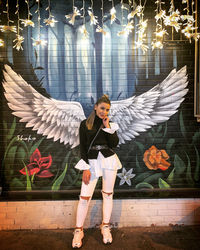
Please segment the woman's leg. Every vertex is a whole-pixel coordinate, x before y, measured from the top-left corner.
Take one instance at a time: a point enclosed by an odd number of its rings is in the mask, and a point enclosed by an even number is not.
[[[91,177],[88,185],[86,185],[82,180],[82,183],[80,197],[77,209],[76,222],[76,228],[74,232],[74,236],[72,242],[72,247],[75,248],[80,248],[82,245],[82,240],[84,236],[83,227],[84,222],[86,217],[90,201],[94,191],[98,178],[92,177],[95,175],[91,174]]]
[[[113,205],[113,191],[116,178],[117,170],[113,170],[105,169],[103,171],[103,185],[102,189],[103,205],[103,224],[109,224],[110,219],[112,211]]]
[[[82,183],[80,197],[77,209],[76,222],[76,228],[83,228],[83,226],[87,213],[90,201],[92,197],[96,184],[98,180],[92,173],[91,176],[88,186],[82,180]]]
[[[105,244],[109,244],[112,243],[112,236],[110,230],[109,224],[112,211],[113,203],[113,190],[115,182],[117,171],[118,170],[110,170],[104,169],[103,174],[103,185],[102,189],[103,203],[103,221],[101,227],[101,233],[103,236],[103,241]]]

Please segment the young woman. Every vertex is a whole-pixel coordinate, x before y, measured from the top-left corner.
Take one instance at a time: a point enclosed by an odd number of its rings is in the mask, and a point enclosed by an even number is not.
[[[101,226],[101,233],[103,236],[103,241],[106,245],[112,243],[112,236],[110,232],[109,222],[111,215],[113,203],[113,190],[117,172],[122,166],[117,156],[112,148],[116,147],[119,141],[116,131],[119,128],[118,125],[109,121],[108,114],[110,109],[111,103],[107,95],[103,95],[96,103],[92,112],[88,118],[81,122],[79,133],[80,139],[81,159],[74,168],[81,170],[83,170],[82,183],[80,197],[77,209],[76,226],[72,243],[72,248],[80,248],[82,245],[82,240],[84,236],[83,226],[87,213],[89,205],[91,199],[97,182],[99,177],[102,176],[102,186],[103,208],[103,218]]]

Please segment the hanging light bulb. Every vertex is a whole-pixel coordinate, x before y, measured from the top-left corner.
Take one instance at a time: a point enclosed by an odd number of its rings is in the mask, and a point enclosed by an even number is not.
[[[111,25],[116,19],[116,10],[114,6],[114,0],[112,0],[112,7],[110,11],[111,19]]]
[[[16,26],[10,25],[10,23],[14,23],[11,19],[10,21],[9,14],[9,4],[8,0],[7,0],[6,5],[6,9],[8,10],[2,12],[7,14],[7,25],[0,25],[0,31],[3,32],[9,31],[12,32],[17,33],[17,31]]]
[[[16,10],[15,14],[17,14],[17,32],[16,39],[13,40],[14,43],[17,43],[12,47],[15,48],[19,51],[20,49],[23,50],[22,44],[24,41],[24,37],[20,35],[20,24],[19,9],[19,0],[17,0],[16,5]]]
[[[165,16],[164,18],[164,22],[165,26],[169,26],[173,27],[176,31],[177,33],[180,28],[181,23],[179,23],[180,19],[180,13],[178,9],[175,10],[174,3],[174,2],[175,1],[171,0],[170,4],[170,8],[169,11],[170,15],[169,16]]]
[[[55,17],[51,14],[50,0],[48,0],[48,7],[46,8],[46,12],[48,9],[49,15],[48,19],[44,19],[44,23],[47,25],[51,25],[49,26],[54,27],[56,22],[59,22],[53,18]]]
[[[26,27],[27,26],[35,27],[34,26],[34,22],[30,20],[30,16],[32,15],[30,12],[29,4],[29,0],[25,0],[25,2],[27,5],[28,18],[26,19],[20,19],[22,24]]]
[[[166,4],[163,2],[160,1],[162,0],[158,0],[155,2],[157,5],[155,18],[156,22],[156,31],[154,32],[155,36],[155,40],[154,38],[151,44],[152,46],[152,50],[157,49],[162,49],[163,47],[163,43],[164,35],[168,35],[167,31],[163,28],[163,21],[166,17],[166,13],[163,9],[162,11],[162,4]]]
[[[1,38],[0,40],[0,47],[3,47],[4,46],[4,42]]]
[[[101,6],[102,14],[102,28],[99,24],[98,27],[97,25],[96,32],[99,32],[103,34],[104,36],[108,34],[107,33],[104,29],[104,24],[103,20],[104,16],[104,9],[103,0],[101,0],[102,8]]]
[[[81,15],[80,12],[77,7],[74,6],[74,0],[73,1],[73,13],[71,14],[65,15],[66,19],[69,19],[69,23],[73,25],[74,25],[75,21],[75,19],[76,17]]]
[[[88,13],[90,17],[90,24],[93,25],[97,25],[98,23],[97,15],[96,17],[94,14],[93,9],[93,0],[91,0],[91,7],[88,8]]]
[[[33,38],[31,39],[35,42],[33,42],[33,46],[41,46],[39,45],[44,46],[48,43],[46,42],[48,41],[41,39],[41,35],[40,28],[41,27],[40,22],[41,18],[40,17],[40,0],[36,0],[37,4],[38,2],[38,7],[36,11],[34,12],[38,14],[38,37],[37,39]]]

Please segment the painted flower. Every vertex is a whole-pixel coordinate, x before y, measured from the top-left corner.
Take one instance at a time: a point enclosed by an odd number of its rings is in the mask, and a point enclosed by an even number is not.
[[[159,169],[163,170],[163,171],[168,169],[171,164],[165,160],[169,159],[169,157],[165,150],[160,150],[155,147],[156,146],[151,146],[144,154],[143,160],[148,168],[152,170],[156,170]]]
[[[120,186],[124,184],[126,182],[130,187],[131,185],[131,180],[129,180],[135,176],[135,174],[132,174],[133,168],[129,169],[131,170],[126,171],[126,170],[124,167],[122,170],[122,173],[118,173],[117,176],[121,179],[119,184]]]
[[[26,166],[28,173],[29,176],[35,175],[42,178],[47,178],[53,176],[53,174],[48,170],[50,167],[52,163],[52,158],[50,154],[48,157],[41,157],[41,154],[38,148],[33,152],[33,153],[30,158],[30,163]],[[24,168],[20,170],[20,173],[24,175],[26,175],[26,171],[25,166]]]

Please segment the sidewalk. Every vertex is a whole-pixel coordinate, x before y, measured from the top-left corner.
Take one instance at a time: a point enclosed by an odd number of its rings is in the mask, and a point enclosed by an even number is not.
[[[103,245],[101,235],[99,229],[92,229],[84,230],[85,234],[82,249],[93,250],[102,250],[106,249],[113,250],[130,250],[134,249],[151,250],[182,249],[195,250],[200,249],[200,226],[172,226],[170,227],[142,227],[128,228],[112,229],[113,239],[113,243],[110,245]],[[71,249],[72,230],[17,230],[13,231],[0,231],[0,250],[60,250]]]

